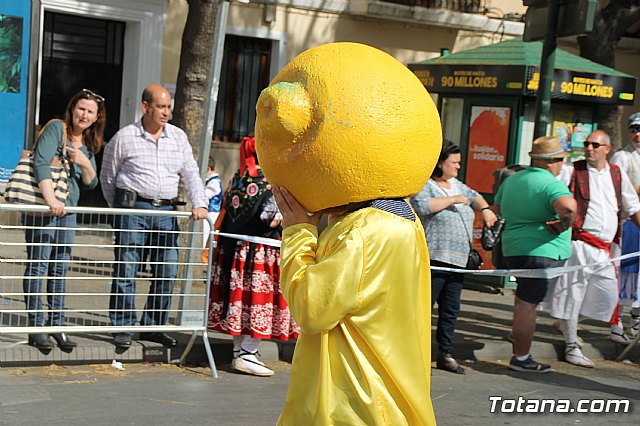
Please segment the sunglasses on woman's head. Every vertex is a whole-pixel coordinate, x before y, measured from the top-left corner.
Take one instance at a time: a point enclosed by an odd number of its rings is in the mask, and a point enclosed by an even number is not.
[[[82,93],[86,94],[93,97],[94,98],[98,101],[102,103],[106,102],[105,101],[105,98],[101,96],[90,90],[82,88]]]

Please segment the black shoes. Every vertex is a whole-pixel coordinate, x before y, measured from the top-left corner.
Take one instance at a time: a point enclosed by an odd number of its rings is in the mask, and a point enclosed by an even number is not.
[[[437,368],[458,374],[466,374],[465,369],[459,365],[453,357],[451,353],[447,353],[445,352],[439,351],[438,356],[436,363]]]
[[[159,343],[166,347],[174,347],[177,345],[177,341],[168,335],[164,333],[156,332],[151,333],[140,333],[140,340],[144,340]]]
[[[58,347],[63,351],[67,352],[71,352],[77,345],[76,343],[70,340],[66,333],[55,333],[51,335],[57,343]]]
[[[509,365],[509,369],[517,371],[525,372],[542,373],[546,373],[551,371],[551,366],[547,364],[538,363],[530,354],[527,359],[523,361],[519,361],[515,356],[512,357]]]
[[[49,338],[49,335],[45,333],[37,333],[35,334],[30,334],[28,338],[28,344],[35,347],[39,349],[44,349],[49,350],[53,348],[53,345]]]
[[[128,348],[130,347],[132,343],[132,339],[130,334],[128,333],[115,333],[113,336],[113,342],[116,347],[121,348]]]

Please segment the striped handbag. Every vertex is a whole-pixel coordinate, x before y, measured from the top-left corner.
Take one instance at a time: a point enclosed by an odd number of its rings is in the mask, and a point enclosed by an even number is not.
[[[50,120],[38,134],[33,150],[23,150],[21,157],[6,186],[3,196],[7,203],[28,204],[37,204],[41,205],[46,204],[40,190],[38,183],[35,178],[34,169],[33,158],[37,143],[43,131],[54,120]],[[63,126],[62,133],[62,147],[60,156],[54,156],[50,164],[55,196],[59,201],[64,202],[67,198],[69,193],[68,189],[70,174],[70,169],[68,161],[66,158],[66,145],[67,137],[66,124],[62,122]]]

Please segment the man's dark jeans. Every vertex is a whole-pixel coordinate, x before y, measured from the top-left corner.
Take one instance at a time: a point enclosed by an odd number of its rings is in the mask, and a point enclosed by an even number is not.
[[[140,325],[163,325],[167,323],[171,301],[171,296],[177,271],[178,253],[178,238],[177,229],[175,218],[166,216],[116,215],[114,227],[122,231],[116,231],[115,262],[110,301],[110,317],[112,324],[118,326],[135,325],[137,318],[135,309],[136,275],[148,251],[151,272],[153,277]],[[172,206],[154,206],[147,202],[137,201],[134,209],[175,210]],[[141,232],[130,232],[126,230],[143,231]]]

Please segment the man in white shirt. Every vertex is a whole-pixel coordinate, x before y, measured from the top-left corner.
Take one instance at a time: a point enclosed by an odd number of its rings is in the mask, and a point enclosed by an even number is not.
[[[631,306],[631,318],[628,330],[628,334],[633,337],[640,332],[640,260],[637,256],[620,262],[620,315],[622,311],[622,306]],[[627,174],[636,192],[640,193],[640,111],[630,115],[628,120],[629,138],[629,143],[611,157],[611,163],[618,165],[623,172]],[[640,229],[630,220],[626,220],[623,226],[622,235],[622,255],[640,251]],[[623,328],[621,316],[618,320],[619,328]],[[628,340],[626,336],[622,334],[622,340]]]
[[[142,119],[121,129],[105,147],[100,180],[104,197],[110,207],[173,211],[176,206],[186,204],[178,200],[179,185],[182,180],[192,203],[192,219],[201,220],[207,216],[208,201],[205,195],[204,186],[186,134],[181,129],[168,123],[171,111],[171,94],[161,85],[151,85],[143,90],[141,107],[143,111]],[[176,219],[170,216],[116,215],[114,221],[116,232],[115,259],[110,301],[110,318],[113,325],[126,327],[135,326],[137,319],[135,304],[136,286],[135,278],[143,260],[145,247],[156,247],[149,251],[153,279],[140,324],[149,326],[166,325],[168,321],[174,282],[177,272],[179,246]],[[161,332],[140,333],[140,339],[160,343],[168,347],[175,346],[177,342],[173,337]],[[131,347],[132,338],[129,332],[114,333],[114,345],[120,348]]]
[[[606,262],[612,257],[611,252],[612,243],[618,243],[620,216],[624,211],[636,225],[640,224],[640,202],[626,174],[621,172],[617,166],[607,161],[607,156],[611,149],[610,138],[605,132],[598,130],[590,134],[585,141],[585,160],[565,165],[559,177],[564,183],[568,185],[578,204],[578,214],[572,228],[572,255],[565,266],[586,265]],[[608,264],[603,267],[588,267],[567,274],[559,280],[553,292],[551,303],[551,315],[560,319],[558,327],[564,335],[566,344],[565,356],[566,362],[585,367],[593,367],[594,363],[582,353],[578,345],[577,324],[580,315],[602,321],[610,322],[618,303],[618,282],[614,264]],[[614,327],[611,333],[623,333]]]

